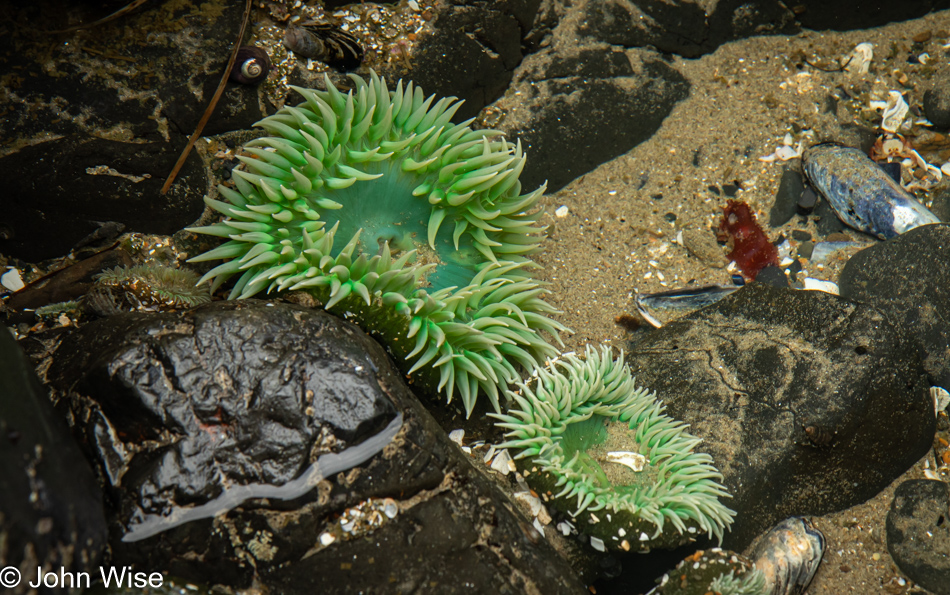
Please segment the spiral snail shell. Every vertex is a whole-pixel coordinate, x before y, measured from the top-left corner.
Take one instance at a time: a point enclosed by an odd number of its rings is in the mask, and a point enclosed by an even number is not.
[[[271,63],[267,52],[263,49],[256,46],[242,46],[238,51],[237,57],[231,71],[229,78],[231,81],[242,84],[256,85],[263,81],[268,75]]]

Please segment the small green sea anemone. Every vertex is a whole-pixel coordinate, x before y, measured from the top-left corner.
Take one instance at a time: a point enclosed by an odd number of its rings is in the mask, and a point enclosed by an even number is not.
[[[702,440],[687,433],[685,425],[663,414],[664,407],[654,394],[637,387],[622,355],[614,361],[608,347],[599,351],[588,347],[585,360],[570,354],[537,372],[537,377],[521,383],[518,392],[511,392],[512,404],[507,414],[492,414],[499,420],[496,425],[507,430],[507,441],[500,446],[517,451],[515,459],[530,485],[579,523],[583,532],[602,542],[606,548],[642,550],[654,547],[673,547],[690,540],[697,529],[721,540],[735,514],[719,501],[728,496],[710,456],[693,450]]]
[[[663,575],[658,581],[658,585],[646,595],[708,595],[712,593],[719,595],[769,595],[773,593],[772,586],[768,584],[764,573],[755,568],[751,560],[739,554],[718,548],[713,548],[706,550],[698,550],[679,563],[675,569]],[[783,593],[780,589],[775,593]]]
[[[206,204],[227,217],[223,222],[189,230],[229,239],[222,245],[191,261],[226,260],[201,278],[215,289],[234,275],[238,277],[229,297],[246,298],[263,291],[303,290],[312,293],[330,311],[353,320],[383,341],[412,378],[447,394],[449,402],[457,391],[469,415],[480,393],[486,394],[497,412],[499,388],[519,379],[518,367],[532,371],[557,351],[540,332],[556,338],[565,328],[547,316],[556,311],[540,298],[546,290],[532,276],[529,255],[538,249],[542,231],[535,206],[544,188],[522,195],[519,177],[526,161],[519,144],[509,143],[495,130],[472,130],[466,122],[454,124],[450,121],[460,104],[454,98],[428,99],[413,83],[390,90],[373,72],[369,81],[350,74],[356,89],[343,95],[326,77],[326,91],[295,88],[307,101],[296,107],[287,107],[256,124],[270,134],[245,145],[244,168],[233,171],[234,188],[218,186],[224,201],[207,198]]]
[[[141,310],[150,311],[161,311],[187,308],[210,302],[211,297],[207,289],[197,287],[198,276],[190,270],[174,268],[161,264],[124,266],[105,270],[94,277],[95,283],[85,299],[86,303],[103,316],[120,312]]]

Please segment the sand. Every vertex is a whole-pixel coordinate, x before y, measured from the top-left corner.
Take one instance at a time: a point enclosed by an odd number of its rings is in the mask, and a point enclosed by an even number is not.
[[[713,193],[708,187],[740,182],[735,198],[750,204],[771,240],[800,229],[819,239],[814,220],[796,216],[780,228],[772,229],[766,223],[784,166],[798,167],[798,161],[766,163],[758,158],[773,153],[789,133],[795,146],[826,139],[857,143],[858,135],[841,127],[860,119],[871,96],[884,97],[890,89],[906,92],[910,106],[918,106],[931,77],[948,72],[945,31],[950,30],[950,10],[923,18],[870,30],[825,33],[807,32],[791,37],[759,37],[725,44],[714,53],[695,60],[672,57],[672,63],[691,83],[690,97],[676,105],[654,137],[544,198],[544,222],[552,227],[539,260],[552,292],[548,299],[564,312],[559,319],[577,332],[564,339],[569,350],[603,342],[625,348],[630,333],[614,321],[618,315],[635,313],[631,298],[635,292],[655,292],[678,287],[731,283],[726,258],[715,253],[715,232],[727,197]],[[912,582],[901,574],[886,551],[884,525],[895,487],[906,479],[923,477],[922,469],[929,456],[866,504],[816,520],[828,540],[825,558],[809,592],[813,595],[848,593],[910,593]],[[872,42],[875,54],[869,74],[824,71],[805,62],[832,69],[861,42]],[[802,259],[803,276],[835,281],[842,262],[821,267]],[[711,257],[698,258],[676,241],[679,232],[713,245]],[[828,98],[837,87],[868,92],[829,110]],[[908,63],[908,57],[926,51],[934,60],[926,66]],[[869,244],[878,241],[858,232],[846,231],[853,240]],[[881,117],[865,110],[862,125]],[[933,34],[928,41],[914,45],[927,31]]]

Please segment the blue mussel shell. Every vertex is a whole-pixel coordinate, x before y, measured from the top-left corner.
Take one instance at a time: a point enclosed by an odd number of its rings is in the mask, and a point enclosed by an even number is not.
[[[824,143],[807,148],[802,159],[804,172],[809,181],[827,200],[840,219],[849,226],[884,239],[889,239],[921,225],[941,222],[934,214],[918,202],[875,163],[860,150],[833,143]]]

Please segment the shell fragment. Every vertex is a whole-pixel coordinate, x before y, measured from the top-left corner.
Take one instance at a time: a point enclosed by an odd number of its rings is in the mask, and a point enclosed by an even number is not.
[[[608,452],[606,456],[607,462],[620,464],[628,467],[635,472],[642,472],[647,463],[647,458],[643,455],[633,452],[624,452],[616,451],[614,452]]]

